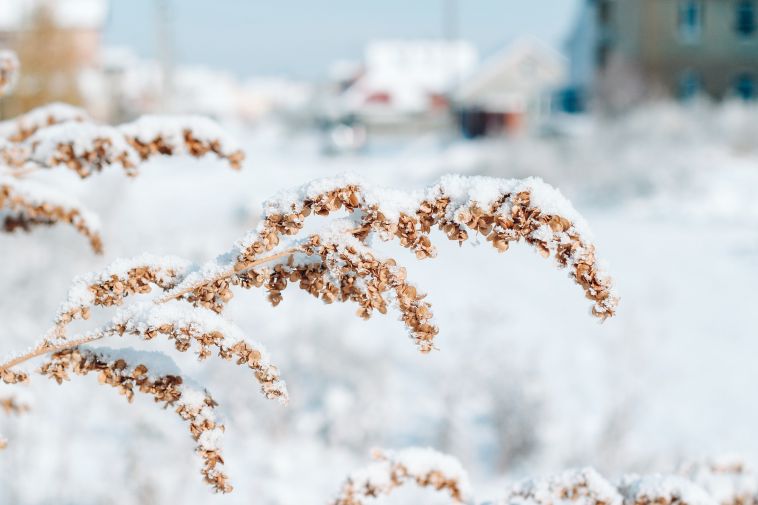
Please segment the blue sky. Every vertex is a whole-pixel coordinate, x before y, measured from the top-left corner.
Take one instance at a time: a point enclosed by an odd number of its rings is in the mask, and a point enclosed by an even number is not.
[[[168,2],[171,14],[170,28],[177,59],[182,62],[200,63],[228,69],[242,76],[258,74],[275,74],[301,78],[316,79],[325,75],[329,63],[337,59],[357,59],[367,41],[378,38],[438,38],[443,32],[443,5],[454,0],[200,0],[113,0],[105,37],[109,43],[132,46],[142,56],[154,56],[157,44],[156,5],[159,1]],[[559,47],[574,17],[576,4],[571,0],[458,0],[458,35],[475,43],[484,55],[490,54],[517,36],[533,35]]]

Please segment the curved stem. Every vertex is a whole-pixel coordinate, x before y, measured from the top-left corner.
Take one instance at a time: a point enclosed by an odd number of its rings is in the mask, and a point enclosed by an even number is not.
[[[208,279],[204,279],[198,283],[155,299],[153,303],[162,304],[172,300],[178,299],[201,286],[232,277],[233,275],[246,272],[255,267],[287,256],[302,250],[301,246],[295,246],[274,254],[260,258],[252,262],[244,269],[238,272],[233,267],[219,273]],[[64,341],[58,344],[53,344],[48,341],[45,341],[30,351],[4,363],[0,364],[0,373],[8,370],[27,361],[46,354],[57,352],[101,339],[107,334],[97,333],[92,335],[69,341]],[[357,228],[348,232],[354,234],[363,230],[363,228]],[[60,328],[55,328],[53,332],[61,337]]]
[[[236,274],[244,273],[255,267],[292,254],[301,250],[300,247],[294,247],[266,257],[261,258],[249,264],[248,267],[240,271],[235,271],[233,267],[222,271],[212,277],[203,279],[195,284],[186,287],[178,291],[170,293],[161,297],[155,299],[154,303],[159,304],[165,303],[172,300],[178,299],[187,294],[202,286],[211,284],[215,282],[229,278]]]
[[[8,370],[13,367],[32,359],[47,354],[57,352],[104,338],[104,334],[96,334],[69,341],[65,341],[57,345],[46,342],[39,345],[27,353],[16,357],[0,365],[0,372]]]

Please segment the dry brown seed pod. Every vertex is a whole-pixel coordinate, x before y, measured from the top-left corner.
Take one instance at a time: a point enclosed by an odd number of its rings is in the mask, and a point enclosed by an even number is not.
[[[547,478],[526,480],[515,484],[508,489],[505,496],[496,502],[497,505],[522,505],[527,503],[535,505],[553,505],[557,503],[583,505],[622,505],[623,497],[613,485],[593,469],[589,468],[578,470],[571,470]]]
[[[758,473],[752,466],[742,459],[733,455],[727,455],[716,458],[688,463],[680,468],[680,473],[700,486],[714,498],[718,505],[758,505]]]
[[[715,499],[702,488],[693,482],[683,477],[675,475],[628,475],[623,477],[619,483],[619,490],[624,500],[622,505],[716,505]]]
[[[115,388],[131,402],[136,392],[147,394],[166,407],[172,407],[179,416],[188,423],[191,435],[197,444],[196,451],[203,461],[202,476],[218,492],[228,493],[233,489],[223,469],[223,458],[220,451],[219,442],[225,428],[217,419],[214,408],[217,404],[208,393],[185,377],[171,360],[161,354],[140,352],[126,349],[76,347],[52,354],[49,360],[41,366],[40,372],[60,384],[70,378],[70,373],[78,375],[97,374],[99,383]]]
[[[49,188],[27,181],[22,181],[0,175],[0,210],[6,211],[3,223],[3,232],[13,232],[20,229],[27,231],[34,227],[42,225],[49,226],[58,223],[65,223],[74,227],[77,231],[88,239],[93,250],[97,253],[102,253],[102,240],[99,233],[99,221],[95,216],[71,199]]]
[[[336,498],[330,504],[335,505],[363,505],[369,503],[373,498],[390,495],[398,488],[410,483],[447,494],[454,503],[463,503],[470,500],[470,486],[467,475],[458,461],[451,456],[440,453],[430,449],[410,448],[392,452],[374,451],[373,457],[376,461],[368,466],[350,474]]]

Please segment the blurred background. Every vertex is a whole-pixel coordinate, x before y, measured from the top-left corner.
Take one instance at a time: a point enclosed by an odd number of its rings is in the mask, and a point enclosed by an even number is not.
[[[318,177],[351,171],[381,185],[415,189],[449,172],[507,177],[540,176],[563,191],[586,217],[622,298],[619,316],[599,326],[590,316],[580,289],[531,250],[517,246],[507,253],[442,243],[438,259],[421,262],[397,253],[421,289],[429,292],[441,330],[438,353],[420,356],[393,315],[358,321],[351,307],[327,306],[292,291],[278,308],[270,308],[263,293],[241,293],[231,305],[231,317],[270,349],[293,397],[286,409],[260,399],[255,385],[235,367],[197,366],[190,355],[182,365],[204,380],[221,404],[227,420],[226,459],[237,492],[228,496],[212,496],[197,476],[198,465],[181,422],[143,398],[133,406],[87,377],[61,388],[37,378],[22,394],[33,410],[21,418],[0,416],[0,430],[12,444],[0,455],[0,504],[325,503],[349,471],[367,462],[370,447],[428,446],[455,455],[465,464],[483,498],[495,497],[514,479],[590,464],[611,477],[633,471],[671,471],[687,459],[733,453],[758,463],[758,405],[756,401],[758,341],[758,0],[423,0],[411,2],[184,0],[0,0],[0,46],[18,51],[23,73],[13,95],[0,98],[0,118],[5,120],[53,100],[84,106],[99,120],[118,123],[151,113],[192,113],[214,117],[240,140],[249,156],[240,174],[207,160],[152,160],[137,180],[127,180],[116,169],[80,183],[71,173],[46,173],[98,211],[104,222],[106,254],[94,258],[79,237],[66,228],[0,236],[0,353],[26,348],[44,331],[74,276],[141,252],[176,254],[200,262],[221,252],[257,223],[261,202],[278,191]],[[409,492],[394,503],[436,503],[434,496]]]

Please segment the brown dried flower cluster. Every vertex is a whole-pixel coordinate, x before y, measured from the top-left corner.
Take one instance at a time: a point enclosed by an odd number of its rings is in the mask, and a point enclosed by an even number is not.
[[[374,498],[391,494],[397,489],[409,483],[415,483],[417,486],[448,494],[454,503],[464,503],[468,498],[468,478],[456,459],[429,449],[410,448],[396,453],[374,452],[373,456],[376,461],[369,466],[352,474],[344,483],[340,492],[330,505],[364,505]]]
[[[52,189],[30,183],[30,189],[19,194],[15,185],[32,172],[60,166],[68,167],[84,179],[112,165],[122,166],[128,176],[136,175],[139,164],[157,156],[175,156],[184,155],[198,158],[211,155],[226,162],[234,169],[240,169],[245,153],[233,146],[219,126],[207,119],[191,117],[144,117],[133,122],[114,127],[96,124],[83,109],[64,104],[54,103],[33,110],[7,121],[0,122],[0,209],[3,213],[2,231],[28,230],[39,225],[70,224],[89,239],[94,251],[99,253],[103,250],[101,238],[89,219],[85,218],[86,210],[63,195],[58,194]],[[18,60],[13,52],[0,49],[0,95],[9,90],[18,69]]]
[[[68,114],[60,117],[51,112],[44,116],[45,110],[34,113],[32,122],[28,124],[19,120],[17,125],[0,146],[0,159],[16,172],[27,173],[36,169],[46,169],[63,166],[75,172],[84,179],[111,166],[120,166],[128,176],[136,176],[140,164],[158,156],[173,156],[184,155],[201,158],[211,154],[226,162],[234,169],[240,169],[245,156],[240,149],[226,148],[221,137],[203,137],[194,130],[190,119],[187,125],[169,125],[146,140],[142,139],[138,122],[117,127],[101,126]],[[154,118],[155,125],[151,129],[161,128],[161,118]]]
[[[265,216],[254,237],[244,241],[232,266],[221,273],[182,284],[170,297],[183,297],[193,303],[220,312],[233,296],[232,287],[266,287],[271,303],[276,306],[282,299],[282,292],[290,282],[327,302],[351,300],[359,304],[359,316],[368,317],[375,309],[384,314],[389,303],[385,295],[391,290],[414,339],[422,351],[431,351],[437,330],[430,322],[431,306],[415,288],[405,282],[405,271],[392,259],[381,261],[367,245],[376,237],[385,240],[396,238],[402,246],[412,250],[420,260],[436,255],[430,236],[433,229],[438,228],[450,239],[461,243],[476,235],[484,236],[500,253],[506,251],[511,242],[523,241],[533,246],[544,256],[553,255],[560,267],[567,267],[572,277],[583,289],[587,298],[593,301],[592,313],[602,320],[614,315],[618,299],[613,292],[611,279],[602,273],[597,263],[594,245],[588,242],[569,219],[561,215],[544,211],[534,203],[529,190],[503,194],[485,210],[476,202],[459,205],[440,184],[432,191],[433,197],[422,198],[413,212],[401,212],[391,219],[379,203],[368,201],[363,186],[350,184],[313,195],[291,204],[287,212],[281,211],[282,205],[274,206]],[[298,235],[310,215],[327,216],[341,209],[358,219],[346,235],[363,251],[321,243],[318,235],[281,251],[282,237]],[[312,257],[301,263],[291,260],[271,267],[262,265],[297,253]],[[349,275],[334,275],[335,269],[328,266],[335,257]],[[321,257],[321,263],[312,261],[313,257]]]
[[[755,469],[739,458],[731,457],[723,457],[714,459],[689,463],[682,467],[681,473],[710,493],[719,505],[758,505],[758,473]]]
[[[683,470],[685,476],[673,474],[626,475],[614,484],[591,468],[571,470],[545,478],[529,479],[511,485],[501,499],[483,502],[495,505],[555,505],[572,503],[576,505],[741,505],[754,503],[758,492],[758,475],[740,460],[722,459],[686,465]],[[414,482],[420,486],[448,492],[454,502],[476,503],[472,498],[465,472],[455,458],[427,449],[411,448],[387,455],[378,452],[378,461],[351,474],[332,505],[361,505],[379,496],[388,495],[406,483]]]
[[[71,225],[82,235],[88,239],[93,250],[97,253],[102,253],[103,246],[100,234],[92,220],[86,215],[86,211],[75,205],[67,205],[52,199],[36,198],[34,194],[23,190],[24,186],[10,179],[4,179],[0,177],[0,208],[6,211],[3,221],[3,231],[10,233],[18,230],[29,231],[34,227],[43,225],[50,226],[59,223],[65,223]]]
[[[384,238],[396,237],[402,246],[412,250],[420,260],[436,254],[429,236],[434,226],[444,232],[448,239],[463,242],[472,234],[484,235],[500,253],[506,251],[510,242],[522,240],[538,248],[545,257],[553,253],[560,266],[570,266],[573,278],[584,288],[587,297],[595,302],[593,314],[603,319],[613,315],[617,301],[611,294],[609,279],[599,276],[594,253],[594,247],[572,230],[572,223],[563,216],[544,213],[531,203],[530,194],[527,190],[516,194],[503,194],[498,201],[485,210],[476,205],[456,210],[456,215],[450,215],[451,198],[443,193],[433,200],[423,200],[413,214],[400,213],[397,219],[388,219],[378,203],[368,205],[362,195],[362,187],[355,185],[348,185],[308,198],[288,214],[272,214],[266,217],[258,238],[250,243],[238,256],[234,270],[243,271],[253,264],[261,253],[271,250],[279,244],[281,235],[295,235],[302,229],[305,219],[312,214],[325,216],[342,209],[350,213],[360,211],[362,216],[357,238],[365,239],[371,231]],[[552,244],[549,239],[536,238],[533,232],[546,225],[553,234],[566,233],[569,240]]]
[[[40,372],[60,384],[69,379],[69,372],[79,375],[96,373],[100,383],[115,388],[131,402],[136,391],[152,396],[155,402],[174,408],[177,414],[184,420],[188,422],[191,435],[198,444],[196,450],[203,460],[202,473],[206,481],[213,486],[216,491],[228,492],[232,489],[227,477],[220,468],[224,462],[219,449],[214,446],[212,439],[214,433],[223,432],[224,426],[217,422],[212,412],[217,405],[210,395],[204,392],[199,397],[187,399],[185,380],[179,375],[167,375],[153,376],[147,365],[140,363],[134,365],[121,358],[113,360],[103,359],[102,354],[88,349],[74,348],[54,353],[41,367]]]
[[[498,501],[498,505],[522,505],[528,503],[536,505],[553,505],[560,503],[572,502],[583,505],[622,505],[623,497],[614,486],[594,470],[589,468],[579,470],[569,471],[544,479],[537,479],[527,480],[513,485],[502,499]]]
[[[283,401],[287,401],[287,390],[280,381],[278,368],[264,360],[264,352],[250,343],[243,340],[237,341],[230,345],[225,344],[227,337],[219,331],[206,331],[194,324],[172,324],[168,322],[157,325],[146,323],[136,324],[132,321],[127,320],[116,324],[111,328],[103,329],[101,339],[110,336],[132,336],[139,337],[145,340],[151,340],[160,335],[172,340],[177,351],[185,352],[191,349],[194,342],[199,348],[197,352],[198,360],[205,360],[213,354],[212,348],[216,350],[216,354],[223,359],[229,361],[233,360],[238,365],[244,365],[251,369],[260,385],[263,393],[268,399],[279,399]]]
[[[183,128],[182,133],[182,143],[172,142],[166,135],[156,135],[146,142],[137,137],[126,135],[127,141],[138,153],[142,162],[158,155],[173,155],[180,151],[185,152],[194,157],[199,158],[212,153],[220,159],[225,160],[233,169],[240,169],[245,157],[243,151],[236,149],[227,149],[219,138],[204,138],[190,128]]]
[[[70,290],[88,293],[86,298],[77,300],[77,303],[66,304],[59,311],[54,320],[56,327],[54,333],[56,337],[62,338],[66,325],[77,319],[89,319],[92,307],[110,307],[122,305],[127,297],[135,295],[143,295],[151,292],[153,285],[164,291],[174,288],[187,272],[190,263],[178,258],[170,258],[170,262],[161,261],[161,258],[150,255],[143,255],[121,270],[114,270],[108,269],[96,275],[78,279]]]
[[[9,122],[8,129],[3,131],[3,136],[18,148],[22,147],[24,142],[35,134],[39,130],[64,123],[73,122],[89,122],[93,120],[84,109],[61,103],[56,103],[39,107],[21,115]],[[6,158],[6,164],[19,165],[24,155],[29,155],[25,150]]]
[[[598,271],[592,246],[580,231],[585,228],[556,211],[548,212],[541,207],[532,191],[542,191],[542,202],[556,190],[542,188],[534,181],[509,181],[460,178],[440,182],[419,195],[399,196],[401,213],[378,202],[383,200],[359,184],[331,184],[332,188],[292,200],[288,197],[267,204],[267,213],[256,231],[236,244],[231,253],[224,254],[205,265],[195,266],[180,258],[145,255],[129,260],[119,260],[102,271],[77,278],[44,339],[33,349],[0,365],[0,378],[8,384],[28,379],[17,367],[39,356],[53,356],[41,372],[62,382],[70,371],[85,373],[97,370],[103,381],[130,397],[136,386],[163,401],[156,393],[157,382],[142,369],[128,366],[130,349],[113,351],[106,359],[81,346],[112,337],[134,336],[149,342],[159,335],[169,338],[180,353],[194,348],[200,360],[215,355],[251,369],[267,398],[287,401],[287,390],[262,347],[250,342],[242,331],[221,316],[234,287],[267,289],[269,302],[277,306],[287,286],[294,284],[325,303],[352,302],[358,306],[358,315],[365,318],[396,307],[416,344],[424,353],[433,349],[438,328],[431,323],[431,306],[407,278],[406,270],[392,258],[383,258],[372,246],[377,238],[387,241],[395,239],[421,259],[435,255],[430,238],[432,228],[440,228],[448,238],[462,242],[478,234],[487,238],[499,251],[505,251],[511,241],[525,241],[546,255],[553,254],[561,266],[566,266],[595,304],[593,314],[602,318],[613,316],[617,300],[611,290],[610,280]],[[359,504],[363,498],[386,493],[408,481],[447,492],[455,501],[463,501],[462,468],[436,454],[405,452],[381,456],[374,468],[387,478],[376,480],[375,475],[351,476],[337,505]],[[120,306],[133,297],[149,294],[155,287],[162,293],[150,300],[128,304],[110,322],[90,332],[70,338],[66,335],[72,321],[88,319],[94,309]],[[319,232],[297,239],[309,215],[327,216],[340,209],[345,209],[349,217],[333,220]],[[230,489],[226,477],[215,473],[217,451],[210,445],[203,448],[207,478],[220,492]],[[465,194],[483,183],[500,191],[491,204],[482,205]],[[560,198],[549,208],[564,209],[576,220],[582,219]],[[579,495],[590,488],[576,481],[573,493]],[[195,420],[194,405],[184,410],[187,419]],[[457,191],[447,191],[447,183],[458,184]],[[200,442],[207,432],[192,432]],[[280,242],[280,237],[290,236],[288,243]],[[522,188],[507,192],[501,188]],[[609,502],[596,505],[621,505]],[[184,377],[178,371],[172,377]]]

